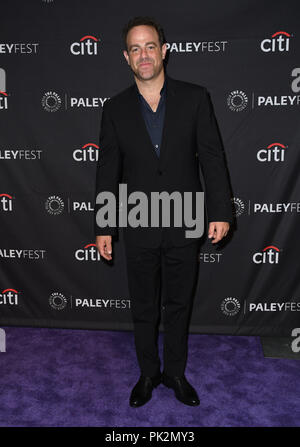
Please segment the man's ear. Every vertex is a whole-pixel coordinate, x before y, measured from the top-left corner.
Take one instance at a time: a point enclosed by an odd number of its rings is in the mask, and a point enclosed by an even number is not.
[[[129,64],[129,58],[128,54],[126,50],[123,50],[123,54],[128,64]]]
[[[162,46],[162,52],[163,60],[165,58],[167,49],[166,43],[165,42]]]

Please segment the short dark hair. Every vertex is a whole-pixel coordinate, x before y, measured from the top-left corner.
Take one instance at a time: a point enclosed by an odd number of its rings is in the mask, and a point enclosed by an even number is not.
[[[160,45],[161,46],[165,43],[165,39],[164,32],[162,27],[153,17],[145,16],[137,16],[131,19],[130,19],[128,23],[123,27],[122,34],[124,47],[127,51],[127,37],[128,33],[133,27],[143,25],[152,26],[157,31],[159,39]]]

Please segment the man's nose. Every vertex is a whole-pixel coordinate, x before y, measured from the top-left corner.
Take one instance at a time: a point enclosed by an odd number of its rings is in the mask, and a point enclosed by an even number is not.
[[[148,57],[147,48],[142,48],[141,51],[141,57],[144,57],[142,58],[146,57],[147,58]]]

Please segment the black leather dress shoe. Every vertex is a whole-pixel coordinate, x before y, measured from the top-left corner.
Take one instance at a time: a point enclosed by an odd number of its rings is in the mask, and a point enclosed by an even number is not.
[[[170,377],[163,373],[162,374],[162,382],[166,387],[171,388],[175,391],[175,395],[178,400],[186,405],[195,406],[199,405],[200,401],[196,391],[190,384],[187,380],[184,375],[180,377],[174,376]]]
[[[130,406],[134,407],[138,407],[143,405],[150,400],[152,396],[152,392],[153,388],[157,387],[161,382],[161,372],[159,374],[153,377],[145,376],[141,375],[138,381],[132,390],[130,397]]]

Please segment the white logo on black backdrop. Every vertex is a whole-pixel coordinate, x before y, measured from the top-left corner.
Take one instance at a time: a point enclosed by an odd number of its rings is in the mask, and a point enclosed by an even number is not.
[[[83,249],[79,249],[75,251],[75,259],[79,261],[102,261],[100,254],[97,248],[95,243],[90,243],[92,244],[87,244]]]
[[[278,143],[273,143],[268,146],[264,149],[260,149],[257,153],[257,160],[260,162],[284,162],[287,147],[289,147],[283,144],[276,142]]]
[[[12,202],[13,197],[10,195],[6,193],[2,193],[1,195],[0,193],[0,211],[9,212],[11,212],[13,208],[13,200]]]
[[[18,296],[19,292],[17,290],[10,288],[6,289],[4,289],[0,295],[0,305],[18,305]]]
[[[274,33],[271,37],[271,38],[264,39],[261,43],[260,47],[263,52],[285,52],[289,51],[289,47],[290,39],[291,35],[288,33],[284,31],[279,31]]]
[[[87,143],[79,149],[75,149],[73,152],[73,159],[78,162],[82,162],[91,161],[91,162],[98,161],[99,153],[99,147],[97,144],[93,143]]]
[[[227,41],[202,41],[200,42],[166,42],[167,51],[171,52],[182,53],[192,53],[197,52],[195,53],[214,52],[225,52]]]
[[[237,217],[241,216],[244,212],[245,208],[244,202],[240,199],[236,197],[232,197],[231,199],[233,206],[234,210],[234,215]]]
[[[223,253],[208,253],[200,252],[198,256],[198,260],[199,262],[210,263],[219,263],[220,261],[221,256],[223,256]]]
[[[274,264],[278,264],[279,262],[279,257],[280,249],[273,245],[271,245],[266,247],[260,252],[255,253],[252,258],[254,263],[259,264],[267,264],[265,263]]]
[[[64,203],[62,199],[58,196],[51,196],[46,200],[45,204],[45,208],[48,213],[53,215],[57,215],[62,213],[64,209]]]
[[[55,92],[51,91],[47,92],[46,92],[43,97],[41,102],[43,107],[45,111],[50,112],[56,112],[61,106],[61,99],[59,95]]]
[[[60,310],[64,309],[67,305],[67,300],[65,296],[62,293],[58,292],[54,292],[50,295],[49,299],[49,303],[52,308],[56,310]]]
[[[98,45],[100,40],[95,37],[91,35],[87,35],[83,37],[82,37],[79,42],[73,42],[70,47],[71,54],[76,56],[81,55],[97,55],[98,53]]]
[[[288,202],[284,203],[254,203],[253,206],[253,212],[256,213],[292,213],[294,212],[299,213],[300,211],[300,202]]]
[[[226,297],[221,303],[221,309],[223,313],[227,316],[235,316],[240,311],[240,307],[241,307],[239,302],[236,298],[232,297]]]
[[[235,90],[231,92],[230,93],[227,98],[227,104],[230,110],[235,112],[239,112],[243,110],[247,107],[248,102],[248,98],[244,91],[239,90]]]
[[[0,248],[0,258],[19,259],[32,260],[36,260],[40,259],[44,260],[45,258],[44,254],[46,253],[46,250],[38,249],[22,249],[4,248]]]

